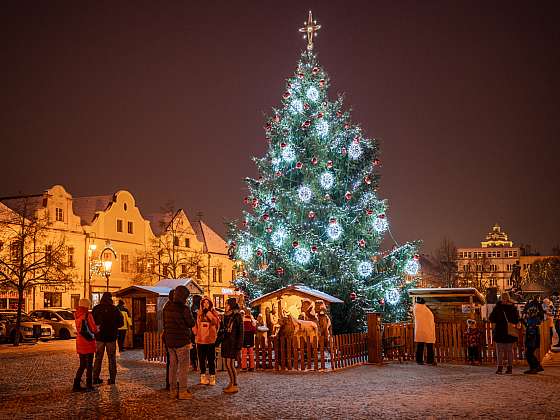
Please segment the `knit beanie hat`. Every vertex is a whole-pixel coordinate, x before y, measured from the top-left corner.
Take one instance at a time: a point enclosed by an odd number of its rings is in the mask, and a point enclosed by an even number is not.
[[[82,298],[81,300],[80,298],[78,305],[79,307],[90,308],[91,304],[90,300],[86,298]]]
[[[227,299],[226,302],[230,307],[233,310],[239,309],[239,306],[236,299],[237,298],[231,297]]]

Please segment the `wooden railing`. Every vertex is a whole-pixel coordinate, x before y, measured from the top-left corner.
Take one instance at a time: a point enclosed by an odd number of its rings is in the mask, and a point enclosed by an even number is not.
[[[464,336],[466,328],[466,322],[436,322],[436,342],[434,346],[435,357],[437,362],[452,363],[465,363],[467,359],[467,348]],[[385,324],[383,330],[383,359],[405,361],[415,359],[414,328],[412,323],[401,323],[397,324]],[[482,363],[489,364],[496,363],[495,345],[492,335],[492,324],[488,322],[479,322],[478,327],[482,330],[481,345],[481,353]],[[550,329],[541,325],[540,330],[541,342],[538,356],[541,361],[551,347]],[[517,341],[514,345],[514,359],[520,363],[525,363],[524,328],[522,328]]]
[[[264,338],[256,338],[254,350],[256,366],[257,370],[273,369],[278,370],[335,370],[361,364],[367,361],[367,333],[362,333],[335,335],[327,342],[322,338],[312,340],[301,338],[282,338],[278,337],[265,342]],[[150,361],[165,362],[167,358],[161,332],[144,332],[144,359]]]

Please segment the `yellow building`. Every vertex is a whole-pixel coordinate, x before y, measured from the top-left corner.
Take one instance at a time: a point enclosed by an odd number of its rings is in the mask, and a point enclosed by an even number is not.
[[[152,284],[165,277],[190,277],[202,286],[207,294],[211,296],[219,307],[223,307],[223,295],[233,288],[232,282],[235,277],[234,264],[227,256],[227,246],[224,240],[202,221],[191,223],[184,211],[180,210],[175,214],[179,229],[161,228],[143,216],[130,192],[121,190],[112,195],[80,197],[74,197],[61,186],[57,184],[40,195],[0,198],[0,203],[6,208],[17,212],[17,203],[23,200],[30,206],[36,217],[46,216],[49,221],[49,235],[62,237],[67,248],[67,256],[73,279],[72,286],[38,286],[27,292],[25,298],[25,310],[40,309],[46,307],[75,307],[81,297],[86,296],[97,302],[104,291],[116,291],[136,283]],[[0,308],[14,306],[13,292],[9,290],[0,291]],[[0,232],[0,242],[10,243],[6,232]],[[170,262],[169,255],[177,255],[176,259]],[[105,276],[110,264],[110,276]],[[169,249],[173,250],[177,254],[170,254]]]

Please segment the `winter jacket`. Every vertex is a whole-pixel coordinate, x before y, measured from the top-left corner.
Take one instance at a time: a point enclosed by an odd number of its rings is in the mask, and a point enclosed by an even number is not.
[[[414,319],[414,341],[417,342],[431,343],[435,343],[435,325],[434,316],[430,309],[424,304],[419,304],[415,304],[413,309]]]
[[[541,304],[537,301],[531,301],[526,304],[523,313],[525,329],[525,343],[526,347],[536,348],[540,346],[540,333],[539,326],[544,319],[544,311]]]
[[[191,344],[191,329],[195,324],[190,308],[184,304],[188,295],[187,288],[179,286],[175,290],[173,302],[168,302],[163,309],[163,318],[164,340],[168,348],[180,348]]]
[[[223,325],[223,340],[221,344],[221,356],[225,358],[232,358],[236,359],[242,347],[244,334],[243,333],[243,321],[240,313],[237,309],[233,311],[230,311],[225,314]]]
[[[518,338],[513,336],[508,335],[508,323],[519,324],[519,314],[517,308],[511,304],[505,304],[500,301],[499,300],[489,317],[489,321],[495,324],[494,326],[493,335],[494,341],[498,343],[513,343],[518,341]]]
[[[94,320],[98,327],[98,331],[96,335],[96,340],[102,342],[112,342],[117,340],[118,333],[118,329],[124,325],[124,321],[120,311],[119,311],[110,298],[106,299],[102,298],[100,303],[93,308],[92,313]]]
[[[97,333],[97,327],[94,320],[92,315],[89,312],[88,308],[84,307],[78,306],[76,310],[75,317],[75,321],[77,333],[76,342],[76,349],[78,354],[91,354],[96,352],[96,342],[95,338],[89,342],[85,337],[83,337],[80,332],[82,327],[82,323],[87,319],[89,329],[93,334]]]
[[[243,337],[243,347],[249,348],[254,347],[256,328],[256,321],[253,320],[252,317],[247,317],[247,316],[243,318],[243,328],[244,332]]]
[[[480,330],[476,327],[467,327],[467,328],[464,333],[465,339],[465,341],[467,345],[467,347],[479,347],[481,344],[482,338],[482,334]]]
[[[205,297],[201,302],[197,317],[196,325],[193,332],[195,333],[195,340],[197,344],[214,344],[216,340],[220,324],[220,320],[219,315],[213,307],[211,300]],[[202,309],[202,305],[206,300],[210,305],[210,309],[206,311]]]

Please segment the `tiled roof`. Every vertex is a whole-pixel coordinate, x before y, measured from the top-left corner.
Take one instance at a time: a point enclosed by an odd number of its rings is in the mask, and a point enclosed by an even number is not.
[[[113,198],[113,195],[101,195],[98,196],[74,197],[72,201],[74,214],[80,216],[82,225],[91,224],[94,218],[97,211],[102,211],[106,209]]]
[[[35,195],[19,196],[0,198],[0,202],[12,210],[21,215],[29,218],[35,216],[35,211],[43,207],[43,194],[39,194]],[[23,213],[27,213],[24,215]],[[25,212],[24,210],[25,205]]]
[[[193,230],[194,230],[198,240],[205,244],[205,249],[207,252],[228,255],[228,248],[227,244],[223,238],[202,221],[199,220],[192,223]]]

